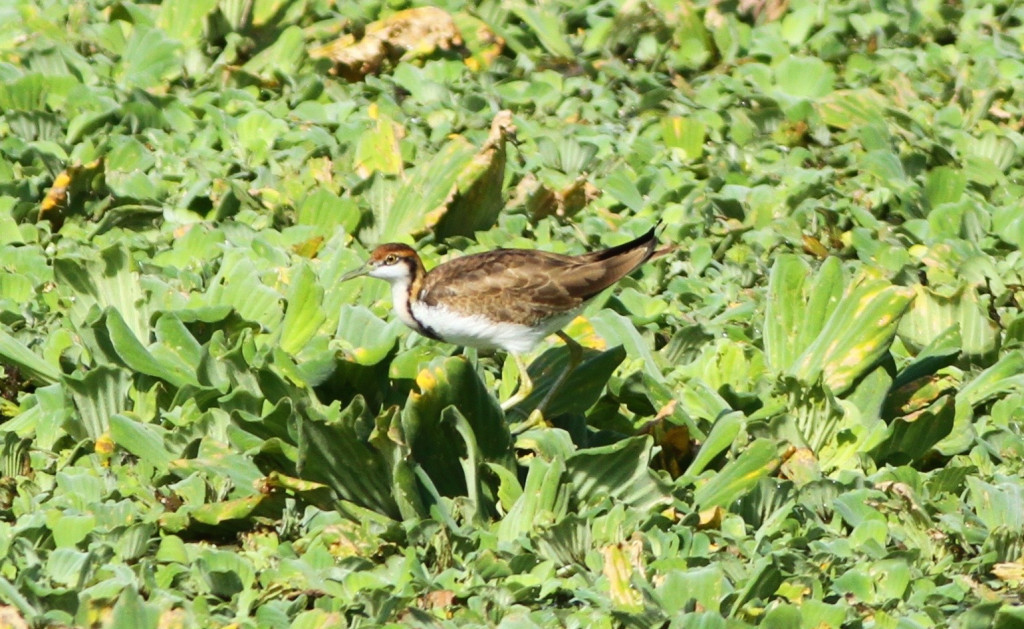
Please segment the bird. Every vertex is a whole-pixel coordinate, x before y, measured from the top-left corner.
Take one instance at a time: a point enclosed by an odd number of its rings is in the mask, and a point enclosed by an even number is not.
[[[416,251],[408,245],[400,243],[382,244],[373,249],[366,263],[340,277],[341,282],[364,276],[385,280],[390,284],[393,310],[405,325],[427,338],[466,347],[504,350],[512,356],[519,371],[519,387],[500,407],[506,412],[527,398],[534,388],[522,356],[554,333],[567,345],[570,355],[569,364],[531,415],[531,420],[542,419],[543,410],[582,359],[582,347],[562,330],[593,298],[656,255],[656,225],[638,238],[614,247],[577,255],[565,255],[541,250],[501,248],[454,258],[427,271]]]

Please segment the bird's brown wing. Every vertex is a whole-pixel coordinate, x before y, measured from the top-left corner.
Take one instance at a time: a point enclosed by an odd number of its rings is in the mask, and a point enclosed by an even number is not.
[[[583,282],[579,284],[578,293],[584,299],[589,299],[631,272],[653,256],[657,242],[654,227],[640,237],[618,246],[581,255],[574,258],[576,265],[575,273],[579,274]]]
[[[532,250],[503,249],[456,258],[437,267],[424,278],[419,298],[427,304],[434,306],[442,305],[460,312],[478,312],[484,304],[501,311],[505,320],[530,325],[578,307],[649,259],[656,243],[652,230],[642,237],[620,246],[579,256],[568,256]]]
[[[446,307],[459,312],[474,313],[486,308],[501,311],[502,319],[512,322],[532,325],[549,317],[578,307],[585,300],[573,294],[572,289],[558,280],[572,265],[572,258],[538,251],[497,249],[493,251],[456,258],[441,265],[430,272],[424,279],[419,297],[426,305]]]

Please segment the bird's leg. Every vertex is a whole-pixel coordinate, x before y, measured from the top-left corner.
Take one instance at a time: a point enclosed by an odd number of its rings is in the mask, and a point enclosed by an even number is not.
[[[511,353],[519,372],[519,386],[514,394],[501,404],[502,411],[507,411],[527,398],[533,390],[533,384],[528,374],[527,366],[523,358],[517,353]]]
[[[582,360],[583,347],[562,331],[555,332],[567,346],[569,353],[569,361],[565,369],[559,376],[550,388],[540,403],[530,414],[527,419],[514,427],[513,433],[520,433],[531,428],[549,425],[544,415],[547,406],[566,382],[568,378]]]
[[[560,330],[556,332],[559,337],[567,346],[569,353],[569,361],[566,368],[551,387],[540,403],[537,407],[535,412],[540,412],[542,415],[550,402],[566,382],[568,378],[582,360],[583,347],[569,336]]]

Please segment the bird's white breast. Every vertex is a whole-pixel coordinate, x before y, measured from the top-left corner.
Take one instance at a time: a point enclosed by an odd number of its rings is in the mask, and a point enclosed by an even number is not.
[[[515,353],[524,353],[530,350],[548,335],[565,326],[575,316],[575,312],[566,313],[550,319],[535,327],[515,323],[496,321],[482,314],[467,314],[454,311],[445,307],[429,306],[419,302],[412,302],[412,313],[419,322],[432,330],[445,341],[453,344],[484,349],[501,349]]]

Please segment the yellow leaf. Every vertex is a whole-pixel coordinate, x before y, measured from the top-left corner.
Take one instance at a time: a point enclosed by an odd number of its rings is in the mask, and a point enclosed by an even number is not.
[[[48,211],[65,202],[67,198],[67,190],[71,182],[71,178],[66,169],[58,174],[40,205],[40,216]]]
[[[609,584],[609,595],[612,602],[616,607],[632,612],[638,612],[643,609],[641,593],[634,588],[631,582],[633,568],[626,553],[621,546],[608,546],[602,549],[602,554],[604,559],[603,572]]]
[[[378,171],[390,175],[397,175],[403,171],[403,163],[399,143],[399,139],[404,136],[404,127],[385,115],[381,115],[376,112],[376,105],[370,105],[371,117],[376,119],[375,127],[361,136],[356,147],[355,156],[355,170],[361,177],[366,178]]]
[[[993,566],[992,573],[999,579],[1006,582],[1017,583],[1024,581],[1024,564],[1020,561],[1010,562],[998,563]]]
[[[416,378],[416,383],[422,394],[427,394],[438,385],[438,375],[435,370],[428,368],[420,371]]]
[[[98,454],[105,455],[110,455],[113,451],[116,444],[108,433],[105,433],[97,439],[93,450]]]

